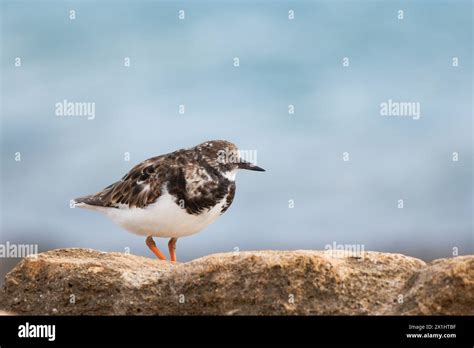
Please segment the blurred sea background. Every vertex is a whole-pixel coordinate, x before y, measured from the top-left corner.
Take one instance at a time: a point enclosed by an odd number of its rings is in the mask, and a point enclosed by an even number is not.
[[[358,244],[369,250],[402,253],[427,260],[474,252],[473,226],[472,1],[449,1],[187,1],[1,1],[1,206],[0,243],[37,244],[40,251],[65,247],[77,247],[124,252],[153,257],[143,238],[126,232],[98,213],[69,207],[71,198],[96,192],[121,178],[132,166],[145,159],[213,139],[227,139],[243,149],[257,151],[258,165],[268,170],[264,173],[240,172],[237,178],[237,192],[232,207],[218,220],[199,234],[178,240],[178,260],[185,261],[218,252],[265,249],[323,249],[328,244]],[[380,116],[380,104],[389,100],[421,103],[421,118]],[[63,101],[95,103],[95,118],[55,116],[55,104]],[[2,259],[0,269],[0,280],[20,259]],[[166,251],[166,240],[157,240],[158,245]],[[179,10],[185,10],[185,20],[179,20]],[[349,67],[342,66],[344,56],[349,58]],[[288,105],[294,105],[295,114],[288,114]],[[398,199],[404,200],[404,209],[398,209]],[[348,151],[350,160],[343,162],[343,153]],[[452,160],[453,151],[459,154],[458,162]],[[179,113],[179,105],[186,105],[184,114]],[[453,67],[453,58],[458,57],[459,66]],[[294,20],[288,19],[289,11],[294,10]],[[21,66],[15,66],[16,58],[21,58]],[[75,11],[75,19],[70,19],[70,10]],[[22,161],[14,161],[19,151]],[[240,67],[233,66],[238,56]],[[130,67],[123,65],[128,56]],[[401,9],[405,18],[397,18]]]

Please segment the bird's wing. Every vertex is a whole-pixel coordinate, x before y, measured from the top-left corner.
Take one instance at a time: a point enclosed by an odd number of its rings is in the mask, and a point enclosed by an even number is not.
[[[78,198],[74,202],[95,206],[118,208],[126,206],[131,208],[136,207],[141,208],[156,201],[161,194],[162,184],[166,178],[166,171],[163,170],[166,165],[165,160],[163,156],[159,156],[143,161],[134,167],[119,181],[107,187],[101,191],[95,194]]]
[[[173,153],[148,159],[135,166],[119,181],[107,187],[103,190],[93,195],[77,198],[75,202],[94,206],[118,208],[125,207],[135,207],[142,208],[155,202],[165,189],[176,198],[176,202],[190,214],[197,214],[214,206],[217,200],[222,199],[228,192],[229,181],[218,175],[215,170],[198,157],[193,157],[189,151],[179,150]],[[169,183],[166,187],[162,184]]]

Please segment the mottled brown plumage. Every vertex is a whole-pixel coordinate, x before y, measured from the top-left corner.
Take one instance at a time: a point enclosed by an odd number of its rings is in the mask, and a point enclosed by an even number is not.
[[[206,142],[189,149],[184,149],[145,160],[134,167],[119,181],[92,195],[81,197],[75,200],[76,206],[101,211],[122,227],[134,233],[147,236],[146,244],[159,259],[166,259],[157,247],[152,236],[171,238],[168,246],[171,260],[176,261],[175,247],[178,238],[196,233],[211,223],[229,208],[235,196],[235,177],[237,169],[245,169],[263,171],[263,169],[241,159],[237,147],[232,143],[222,140]]]
[[[183,149],[167,154],[147,159],[134,167],[119,181],[107,187],[98,193],[76,199],[76,203],[84,203],[90,205],[114,208],[127,207],[134,207],[143,208],[150,204],[154,203],[165,189],[176,198],[176,203],[186,209],[188,213],[195,214],[210,208],[227,195],[226,202],[222,212],[226,211],[231,204],[235,194],[235,183],[224,176],[223,172],[238,168],[239,163],[234,163],[224,160],[224,156],[230,159],[232,155],[238,156],[238,149],[234,144],[222,140],[206,142],[190,149]]]

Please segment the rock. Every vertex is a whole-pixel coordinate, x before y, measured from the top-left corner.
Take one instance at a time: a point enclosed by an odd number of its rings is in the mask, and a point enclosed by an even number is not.
[[[454,258],[436,260],[422,270],[416,273],[404,287],[405,298],[402,305],[397,308],[394,314],[423,315],[474,315],[474,256],[471,255],[467,256],[461,256]]]
[[[13,313],[0,310],[0,316],[5,316],[14,315]]]
[[[25,258],[7,275],[0,297],[0,308],[20,314],[130,315],[136,314],[153,315],[321,315],[348,314],[352,315],[371,314],[472,314],[474,306],[473,291],[473,270],[474,256],[468,256],[438,260],[427,266],[423,261],[398,254],[365,252],[359,257],[342,256],[336,257],[328,251],[263,251],[217,254],[204,257],[190,262],[177,264],[121,253],[108,253],[85,249],[58,249]]]

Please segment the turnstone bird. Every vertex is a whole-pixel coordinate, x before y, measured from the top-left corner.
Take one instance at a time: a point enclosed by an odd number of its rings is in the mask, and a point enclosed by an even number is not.
[[[75,206],[95,210],[103,213],[120,226],[133,233],[146,236],[146,244],[159,259],[166,260],[165,256],[156,246],[152,236],[170,238],[168,245],[171,261],[176,261],[175,249],[178,238],[195,234],[213,222],[228,209],[234,198],[236,186],[235,181],[237,169],[245,169],[257,171],[265,170],[240,158],[238,147],[224,139],[206,142],[189,149],[184,149],[145,160],[134,167],[121,179],[97,193],[75,199]]]

